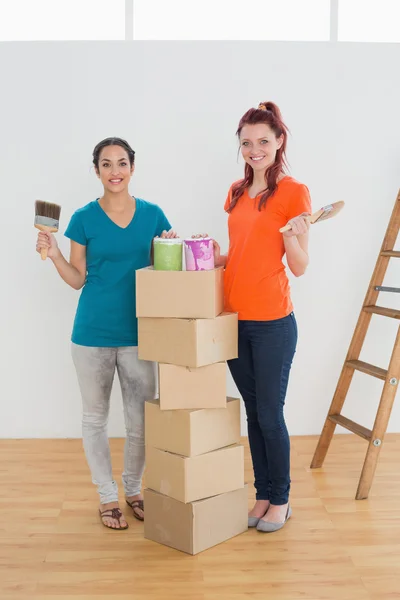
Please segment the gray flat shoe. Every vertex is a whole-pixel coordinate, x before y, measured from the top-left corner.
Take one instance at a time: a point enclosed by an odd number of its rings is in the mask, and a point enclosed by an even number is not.
[[[248,517],[248,526],[249,528],[253,528],[257,527],[258,524],[260,520],[260,518],[256,517]]]
[[[257,531],[264,532],[264,533],[273,532],[277,531],[283,528],[287,521],[291,516],[292,514],[292,510],[289,504],[285,520],[285,521],[281,523],[267,522],[261,519],[259,521],[256,527],[257,527]]]

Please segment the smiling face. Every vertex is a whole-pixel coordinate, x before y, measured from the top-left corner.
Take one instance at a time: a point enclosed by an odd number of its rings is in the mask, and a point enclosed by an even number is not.
[[[251,166],[256,171],[264,171],[275,162],[276,154],[278,150],[282,145],[283,141],[283,136],[277,138],[274,132],[267,124],[261,123],[252,125],[244,125],[240,133],[240,142],[241,152],[245,162]]]
[[[97,174],[106,190],[111,193],[121,192],[127,189],[135,166],[130,164],[128,153],[121,147],[117,145],[111,145],[103,148],[100,153],[98,170],[96,170]]]

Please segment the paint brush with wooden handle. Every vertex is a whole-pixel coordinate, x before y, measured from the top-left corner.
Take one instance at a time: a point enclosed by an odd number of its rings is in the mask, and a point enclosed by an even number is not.
[[[42,232],[55,233],[58,231],[61,208],[59,205],[38,200],[35,203],[35,217],[34,226]],[[47,248],[41,248],[41,257],[43,261],[47,258]]]
[[[323,220],[329,219],[337,215],[341,211],[344,206],[344,201],[339,201],[323,207],[319,210],[311,215],[305,217],[309,222],[310,224],[314,224]],[[282,233],[291,229],[290,222],[286,225],[278,230]]]

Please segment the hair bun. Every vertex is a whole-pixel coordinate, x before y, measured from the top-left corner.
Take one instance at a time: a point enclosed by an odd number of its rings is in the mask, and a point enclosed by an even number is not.
[[[265,110],[270,111],[277,119],[282,120],[282,116],[279,107],[273,102],[270,101],[261,103],[265,106]]]

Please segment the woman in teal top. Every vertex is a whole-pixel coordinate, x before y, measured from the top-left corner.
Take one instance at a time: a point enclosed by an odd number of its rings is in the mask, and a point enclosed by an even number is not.
[[[53,235],[41,232],[38,236],[36,250],[47,248],[49,257],[64,281],[76,290],[82,288],[72,334],[72,353],[83,401],[83,442],[93,481],[97,486],[100,497],[100,512],[103,524],[114,529],[126,529],[128,525],[119,507],[117,485],[113,478],[107,431],[107,423],[112,383],[117,369],[122,392],[126,430],[123,481],[126,500],[136,518],[143,520],[144,510],[141,484],[144,467],[144,402],[156,396],[156,376],[154,363],[138,360],[137,347],[137,323],[135,301],[135,270],[151,265],[152,240],[156,237],[176,237],[164,213],[157,205],[130,196],[128,188],[134,169],[135,153],[127,142],[119,138],[108,138],[97,144],[93,152],[93,161],[96,173],[105,188],[102,197],[74,212],[65,234],[72,241],[69,263],[63,256]]]

